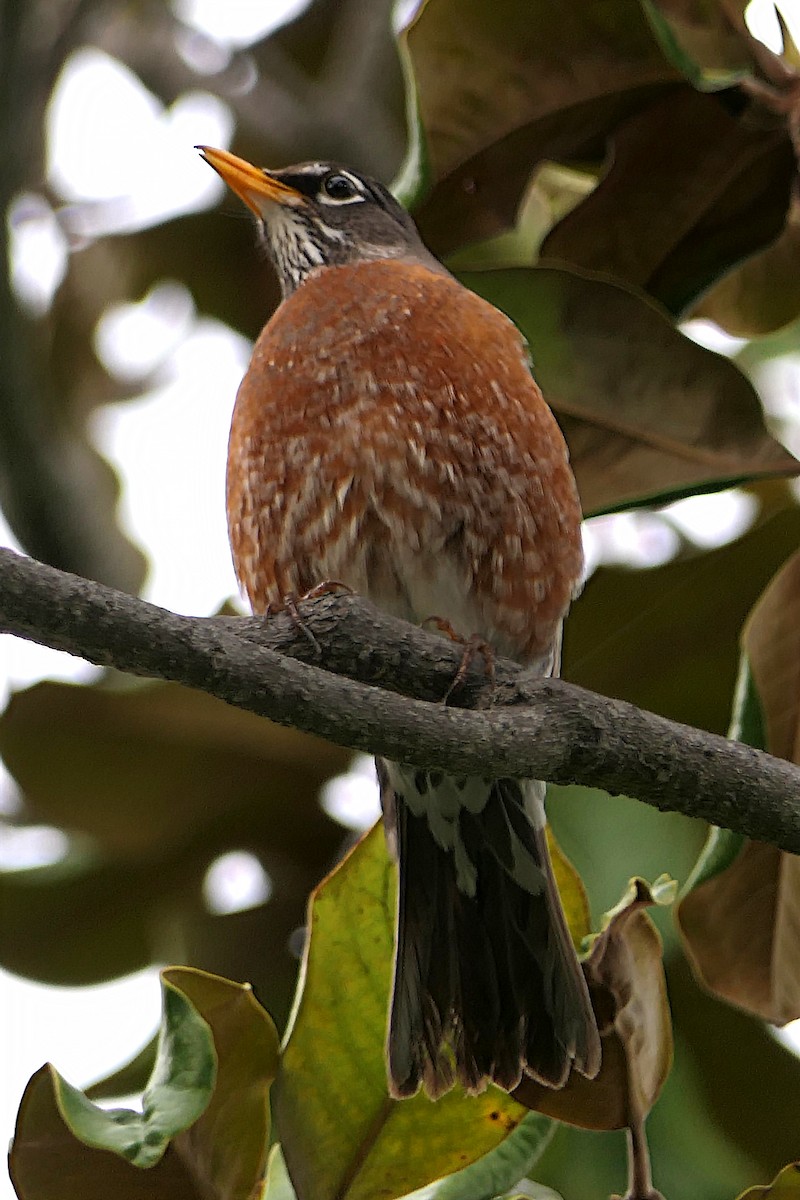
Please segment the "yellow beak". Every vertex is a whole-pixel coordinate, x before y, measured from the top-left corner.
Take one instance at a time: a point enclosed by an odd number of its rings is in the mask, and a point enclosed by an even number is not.
[[[264,201],[295,207],[305,204],[305,198],[302,193],[277,179],[268,172],[255,166],[225,150],[200,145],[196,147],[202,156],[239,198],[259,217],[263,216]]]

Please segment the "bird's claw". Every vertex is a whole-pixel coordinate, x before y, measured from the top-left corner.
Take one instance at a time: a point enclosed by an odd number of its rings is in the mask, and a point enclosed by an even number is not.
[[[441,701],[445,705],[459,686],[464,682],[468,670],[475,658],[479,655],[483,657],[487,679],[493,686],[495,679],[495,656],[493,648],[482,638],[476,634],[466,638],[457,632],[448,620],[433,615],[422,622],[422,626],[433,625],[442,633],[455,642],[463,647],[462,659],[455,675]]]

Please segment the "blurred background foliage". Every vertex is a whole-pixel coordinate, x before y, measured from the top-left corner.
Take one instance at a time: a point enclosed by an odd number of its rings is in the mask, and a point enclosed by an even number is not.
[[[135,544],[118,519],[119,483],[91,437],[104,406],[135,400],[158,384],[160,359],[133,379],[100,353],[97,332],[110,311],[160,294],[176,327],[184,302],[252,340],[278,299],[276,281],[254,251],[252,227],[216,189],[150,209],[126,194],[81,198],[58,181],[53,98],[66,69],[90,49],[112,57],[144,84],[159,121],[183,113],[186,173],[195,172],[189,145],[209,138],[198,114],[213,99],[224,139],[249,160],[278,165],[309,158],[333,158],[396,183],[430,245],[465,281],[514,316],[531,345],[534,369],[567,434],[587,516],[592,576],[568,623],[564,674],[574,681],[704,729],[725,732],[730,716],[743,622],[773,575],[800,544],[800,517],[791,448],[798,449],[800,277],[797,159],[800,100],[797,5],[721,0],[429,0],[420,12],[382,0],[312,0],[265,34],[240,35],[200,20],[202,5],[156,0],[1,0],[0,13],[0,201],[5,217],[0,292],[0,505],[20,547],[49,563],[136,592],[145,584],[149,546]],[[107,674],[88,685],[45,682],[13,695],[0,721],[0,754],[19,787],[20,805],[6,825],[56,827],[68,836],[68,849],[55,863],[0,872],[0,965],[33,980],[87,986],[158,962],[184,963],[250,983],[281,1029],[290,1011],[308,892],[338,860],[352,836],[319,805],[323,784],[349,770],[347,753],[173,686],[137,683]],[[648,1124],[657,1184],[671,1200],[727,1200],[752,1183],[765,1183],[798,1153],[800,1063],[761,1023],[709,997],[692,980],[669,911],[658,910],[675,1028],[675,1066]],[[584,879],[595,919],[618,899],[630,876],[668,874],[685,884],[705,840],[704,826],[621,798],[572,787],[554,790],[549,808],[557,837]],[[624,1137],[559,1127],[536,1167],[535,1177],[571,1200],[606,1197],[624,1178]],[[216,912],[204,887],[209,869],[229,851],[247,851],[263,866],[271,894],[237,911]],[[736,485],[731,511],[746,514],[727,534],[691,498]],[[25,276],[23,250],[35,234],[50,248],[51,283],[38,291]],[[138,140],[132,148],[157,190],[166,164]],[[72,151],[102,162],[106,148],[89,143]]]

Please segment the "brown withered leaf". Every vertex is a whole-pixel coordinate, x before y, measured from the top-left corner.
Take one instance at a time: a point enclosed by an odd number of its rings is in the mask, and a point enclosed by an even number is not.
[[[800,859],[775,847],[748,841],[732,865],[687,894],[679,906],[679,925],[696,975],[706,987],[726,1000],[780,1026],[800,1015]]]
[[[635,878],[618,906],[606,915],[603,928],[583,965],[602,1038],[602,1065],[597,1078],[590,1081],[574,1072],[562,1090],[552,1090],[526,1077],[514,1093],[515,1098],[528,1107],[569,1123],[596,1130],[610,1130],[640,1126],[656,1099],[668,1073],[672,1057],[672,1037],[661,951],[661,938],[644,909],[653,904],[670,902],[674,887],[667,881],[659,881],[651,887]]]
[[[694,970],[705,985],[726,1000],[779,1025],[800,1017],[800,858],[761,843],[747,842],[738,856],[724,871],[705,879],[682,899],[676,915]],[[800,761],[800,622],[796,619],[800,600],[800,552],[789,560],[768,587],[753,610],[743,633],[743,646],[766,727],[766,749],[777,756],[796,762]]]

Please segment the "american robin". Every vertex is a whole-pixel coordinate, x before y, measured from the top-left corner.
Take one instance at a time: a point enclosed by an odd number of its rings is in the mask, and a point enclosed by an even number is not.
[[[530,372],[523,338],[507,317],[456,281],[425,247],[411,218],[379,182],[336,164],[314,161],[278,170],[261,170],[225,151],[199,146],[206,160],[252,211],[281,283],[282,301],[262,331],[237,396],[229,444],[226,507],[237,576],[256,614],[329,580],[340,581],[392,614],[417,622],[436,615],[466,641],[475,637],[544,677],[558,672],[562,621],[582,575],[580,507],[563,437]],[[572,1066],[590,1078],[599,1070],[600,1044],[589,997],[561,906],[545,842],[544,784],[531,780],[456,777],[383,760],[378,766],[385,825],[399,865],[398,922],[388,1044],[388,1084],[394,1097],[413,1095],[421,1085],[435,1098],[457,1082],[476,1093],[490,1080],[510,1091],[526,1073],[551,1086],[562,1086]]]

